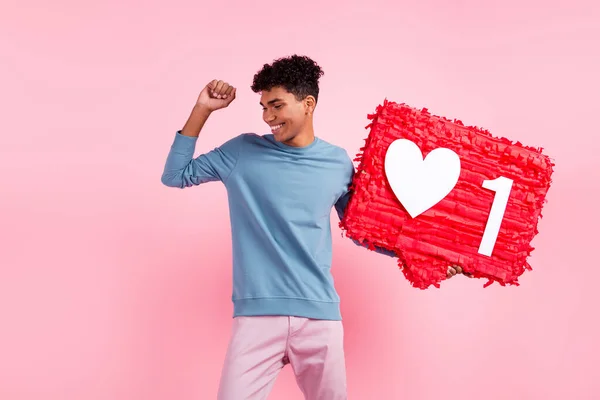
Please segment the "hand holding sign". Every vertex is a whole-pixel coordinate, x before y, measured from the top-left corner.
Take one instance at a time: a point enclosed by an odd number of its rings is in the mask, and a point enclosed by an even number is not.
[[[474,276],[505,284],[518,284],[518,277],[529,267],[527,259],[533,249],[529,244],[537,231],[537,223],[550,184],[553,164],[540,150],[513,143],[506,139],[492,137],[489,132],[430,114],[425,110],[417,110],[404,105],[386,101],[372,117],[371,131],[356,161],[361,161],[353,183],[354,194],[340,225],[350,238],[395,251],[405,275],[414,286],[424,289],[432,285],[437,287],[447,276],[447,265],[460,265],[464,271]]]

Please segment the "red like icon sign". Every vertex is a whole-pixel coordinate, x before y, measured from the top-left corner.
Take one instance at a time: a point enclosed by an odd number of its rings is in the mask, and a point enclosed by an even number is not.
[[[414,287],[425,289],[432,285],[438,287],[446,277],[447,267],[455,263],[477,278],[487,278],[486,287],[495,281],[503,285],[518,285],[518,277],[527,269],[532,269],[526,260],[533,249],[529,243],[537,233],[537,225],[551,180],[554,163],[538,149],[493,136],[486,130],[465,126],[459,121],[431,115],[426,109],[420,110],[385,100],[369,118],[372,122],[366,143],[355,160],[360,163],[352,185],[354,192],[340,225],[348,237],[368,244],[371,249],[376,246],[395,251],[404,274]]]

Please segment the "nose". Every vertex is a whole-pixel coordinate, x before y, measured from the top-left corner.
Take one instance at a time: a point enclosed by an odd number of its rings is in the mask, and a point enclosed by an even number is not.
[[[265,122],[269,123],[275,120],[276,116],[271,112],[269,111],[265,111],[263,118],[264,118]]]

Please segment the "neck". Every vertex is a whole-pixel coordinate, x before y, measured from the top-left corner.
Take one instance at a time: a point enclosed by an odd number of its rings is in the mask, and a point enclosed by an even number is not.
[[[315,137],[314,132],[312,121],[308,121],[306,125],[296,136],[289,140],[284,142],[286,145],[294,147],[304,147],[309,145],[313,142]]]

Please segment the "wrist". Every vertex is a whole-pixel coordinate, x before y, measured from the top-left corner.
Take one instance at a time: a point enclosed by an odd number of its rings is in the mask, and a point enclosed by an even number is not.
[[[199,114],[203,115],[207,117],[211,114],[213,110],[212,110],[205,105],[199,104],[197,103],[194,107],[193,112]]]

